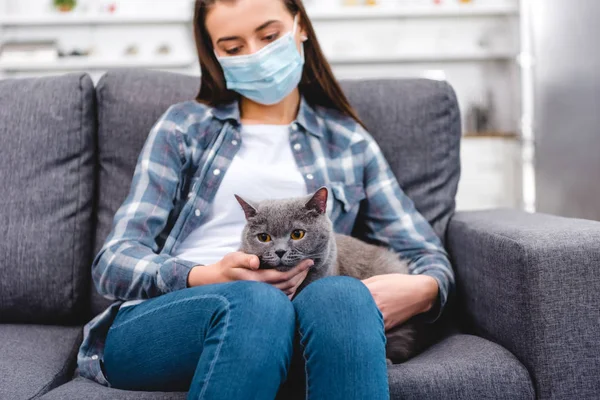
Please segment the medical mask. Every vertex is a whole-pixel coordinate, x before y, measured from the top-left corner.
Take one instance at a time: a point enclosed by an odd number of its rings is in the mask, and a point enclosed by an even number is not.
[[[248,55],[219,57],[215,51],[215,55],[222,67],[228,89],[232,90],[247,98],[261,104],[270,105],[278,103],[288,96],[300,82],[302,75],[304,63],[304,50],[299,54],[294,37],[297,26],[297,15],[294,19],[293,30],[254,53]]]

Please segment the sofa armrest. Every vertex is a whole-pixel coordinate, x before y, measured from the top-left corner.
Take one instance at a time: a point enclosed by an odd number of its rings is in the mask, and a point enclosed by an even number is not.
[[[530,372],[540,399],[600,399],[600,259],[600,222],[566,218],[508,210],[457,212],[449,223],[447,244],[456,274],[459,312],[470,331],[502,345],[518,357]]]

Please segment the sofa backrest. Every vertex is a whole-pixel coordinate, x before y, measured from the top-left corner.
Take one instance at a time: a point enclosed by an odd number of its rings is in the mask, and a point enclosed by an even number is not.
[[[95,98],[92,80],[85,74],[68,74],[61,77],[0,80],[0,322],[66,324],[80,321],[82,316],[87,317],[93,227],[96,120]]]
[[[449,218],[454,211],[456,193],[460,171],[459,153],[461,130],[459,109],[454,91],[447,83],[428,80],[402,79],[387,80],[341,81],[342,86],[350,101],[379,144],[405,192],[413,199],[417,208],[433,226],[437,234],[443,239]],[[109,72],[102,77],[97,86],[99,154],[99,192],[94,254],[99,251],[110,231],[114,214],[127,196],[137,159],[150,129],[159,117],[171,104],[195,98],[199,85],[199,78],[175,73],[128,69]],[[92,289],[92,315],[98,314],[111,304]],[[356,230],[360,235],[360,225]]]
[[[460,174],[460,144],[462,132],[460,112],[456,96],[452,87],[445,82],[423,79],[378,79],[376,80],[349,80],[340,82],[344,92],[355,109],[382,150],[402,189],[414,202],[416,207],[432,226],[443,242],[449,220],[455,209],[455,200]]]

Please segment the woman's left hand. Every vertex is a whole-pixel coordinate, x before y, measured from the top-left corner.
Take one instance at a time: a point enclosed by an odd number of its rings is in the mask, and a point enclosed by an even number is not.
[[[385,326],[386,331],[397,325],[406,321],[416,314],[427,312],[434,305],[438,295],[438,282],[433,278],[426,275],[392,274],[378,275],[361,281],[367,286],[384,318]]]

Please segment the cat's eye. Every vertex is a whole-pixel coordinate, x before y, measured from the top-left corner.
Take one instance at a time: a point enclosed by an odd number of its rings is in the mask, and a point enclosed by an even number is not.
[[[271,236],[265,233],[262,233],[257,235],[258,240],[262,242],[270,242],[271,240]]]
[[[291,234],[291,238],[294,240],[298,240],[302,239],[305,235],[305,231],[303,230],[294,230]]]

